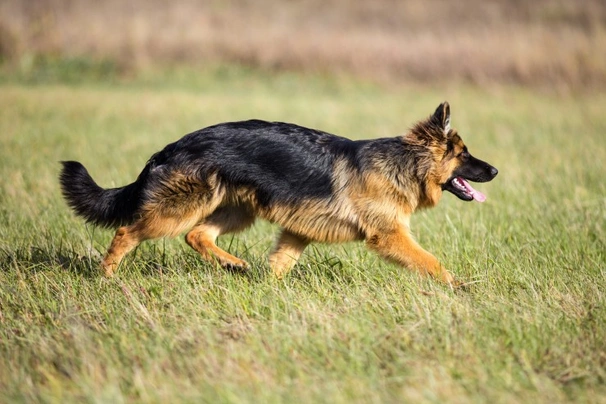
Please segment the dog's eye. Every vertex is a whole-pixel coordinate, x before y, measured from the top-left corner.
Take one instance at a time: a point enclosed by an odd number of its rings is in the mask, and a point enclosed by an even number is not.
[[[461,152],[457,157],[462,158],[460,159],[465,159],[469,158],[470,154],[465,150]]]

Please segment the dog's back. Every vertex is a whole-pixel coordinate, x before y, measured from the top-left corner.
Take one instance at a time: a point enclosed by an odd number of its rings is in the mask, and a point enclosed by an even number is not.
[[[355,160],[358,143],[345,138],[291,124],[256,120],[226,123],[213,126],[194,132],[171,144],[150,159],[153,174],[161,167],[164,182],[169,181],[171,172],[194,177],[199,181],[205,181],[209,175],[216,175],[223,186],[234,191],[240,188],[253,190],[258,204],[266,209],[276,204],[299,203],[302,199],[331,197],[332,189],[332,169],[337,159]]]

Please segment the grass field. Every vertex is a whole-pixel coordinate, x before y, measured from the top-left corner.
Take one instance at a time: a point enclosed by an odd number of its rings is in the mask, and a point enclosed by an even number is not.
[[[178,70],[124,80],[18,80],[4,77],[0,85],[0,402],[322,402],[333,403],[366,402],[606,402],[606,140],[605,95],[550,97],[514,87],[492,86],[489,90],[460,85],[441,88],[402,87],[387,89],[351,79],[287,73],[272,75],[243,68],[217,68],[198,71]],[[87,226],[67,209],[58,189],[58,160],[75,159],[84,163],[100,186],[121,186],[134,180],[150,154],[190,131],[222,121],[249,118],[290,121],[355,138],[397,135],[430,113],[445,99],[452,104],[453,126],[459,129],[473,154],[494,164],[501,172],[494,182],[477,186],[489,197],[485,204],[463,203],[448,193],[436,209],[415,215],[411,224],[418,240],[460,278],[475,283],[467,290],[453,290],[386,263],[359,244],[310,247],[289,278],[278,282],[269,275],[266,260],[276,229],[265,222],[236,237],[223,237],[221,245],[254,264],[249,276],[227,273],[202,262],[180,239],[146,242],[128,257],[115,279],[104,279],[97,273],[97,264],[113,233]]]

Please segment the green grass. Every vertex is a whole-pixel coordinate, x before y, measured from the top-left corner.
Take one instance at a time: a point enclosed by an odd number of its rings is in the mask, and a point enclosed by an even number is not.
[[[605,95],[551,97],[512,87],[382,88],[353,80],[283,73],[274,75],[238,68],[218,68],[201,71],[179,70],[130,79],[49,81],[3,78],[0,91],[0,402],[462,402],[606,402],[606,198]],[[131,183],[151,154],[187,132],[218,122],[252,117],[290,121],[356,138],[396,135],[431,113],[444,98],[452,104],[453,121],[473,153],[501,169],[494,182],[477,186],[489,196],[486,204],[466,203],[446,194],[438,208],[417,214],[411,223],[419,241],[461,279],[476,282],[467,290],[453,290],[384,262],[358,244],[311,246],[288,279],[279,282],[270,277],[265,258],[277,229],[263,222],[241,235],[223,237],[221,245],[254,264],[249,275],[230,274],[204,263],[180,239],[146,242],[129,256],[114,280],[100,278],[97,264],[113,234],[86,225],[72,214],[61,199],[57,179],[60,160],[75,159],[83,162],[100,185],[107,187]]]

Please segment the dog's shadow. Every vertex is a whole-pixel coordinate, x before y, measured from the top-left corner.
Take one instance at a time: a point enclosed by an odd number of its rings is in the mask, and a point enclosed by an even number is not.
[[[70,249],[51,250],[35,246],[30,246],[13,249],[8,249],[4,248],[0,249],[0,268],[4,271],[25,271],[32,273],[55,270],[59,268],[63,270],[79,274],[88,278],[99,277],[99,260],[96,253],[87,256]]]
[[[65,271],[89,279],[95,279],[103,276],[100,269],[101,254],[93,249],[84,254],[79,250],[64,247],[57,249],[48,249],[38,246],[25,246],[13,248],[0,248],[0,271],[9,272],[26,272],[30,274],[55,271]],[[131,265],[130,261],[137,262],[137,270],[145,277],[155,277],[176,272],[186,274],[190,272],[200,272],[210,274],[224,273],[253,282],[261,282],[269,278],[274,279],[264,260],[247,257],[252,265],[250,269],[244,269],[237,267],[220,268],[215,264],[204,261],[195,254],[191,253],[178,254],[172,257],[167,257],[161,252],[145,249],[141,251],[137,248],[131,257],[126,258],[125,265]],[[347,284],[351,280],[346,271],[342,271],[342,263],[338,260],[323,259],[320,263],[316,257],[305,265],[299,263],[294,267],[287,277],[300,282],[310,282],[321,273],[325,279]],[[311,270],[309,266],[316,264],[321,269]]]
[[[100,269],[101,254],[93,250],[86,254],[70,248],[52,249],[47,249],[37,246],[11,248],[0,248],[0,271],[9,272],[25,272],[31,274],[54,271],[64,271],[91,279],[99,278],[103,276]],[[124,264],[129,265],[131,260],[138,261],[137,270],[145,277],[155,277],[167,273],[179,272],[186,273],[192,271],[213,273],[224,271],[228,274],[252,281],[262,277],[257,272],[235,267],[231,268],[218,268],[214,265],[200,259],[194,254],[185,254],[170,258],[156,252],[145,250],[141,252],[135,250],[132,257],[127,258]]]

